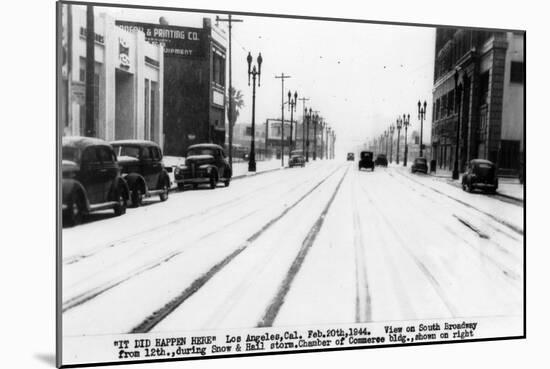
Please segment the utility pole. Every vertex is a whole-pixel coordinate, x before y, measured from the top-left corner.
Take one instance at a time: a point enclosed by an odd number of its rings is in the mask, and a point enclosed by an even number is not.
[[[95,86],[95,37],[94,14],[94,10],[92,5],[87,5],[86,18],[86,66],[85,77],[86,75],[85,84],[85,136],[94,137],[96,133],[95,130],[95,103],[94,98]]]
[[[243,20],[237,19],[232,19],[232,15],[230,13],[227,18],[220,18],[216,15],[216,24],[218,25],[219,22],[228,22],[229,42],[229,100],[228,115],[229,125],[228,123],[229,131],[229,164],[232,169],[232,158],[233,150],[232,146],[233,132],[234,121],[232,104],[233,104],[232,94],[232,29],[232,22],[243,22]],[[234,95],[237,91],[233,91]]]
[[[284,167],[284,103],[284,80],[287,78],[291,78],[291,76],[286,75],[282,72],[280,76],[275,76],[275,78],[280,79],[281,79],[282,84],[281,97],[281,166]]]
[[[307,98],[303,97],[304,98],[299,98],[298,100],[302,101],[303,105],[303,115],[302,124],[303,122],[302,131],[303,131],[302,138],[302,150],[304,155],[305,155],[306,145],[306,140],[305,136],[306,128],[306,114],[305,101],[309,101],[310,99],[311,98]]]

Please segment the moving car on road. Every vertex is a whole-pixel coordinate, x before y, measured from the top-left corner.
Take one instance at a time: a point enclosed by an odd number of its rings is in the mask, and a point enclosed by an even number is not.
[[[229,186],[232,175],[232,172],[227,158],[225,152],[222,147],[218,145],[205,143],[190,146],[187,151],[185,165],[180,166],[175,169],[174,176],[179,189],[183,189],[185,185],[189,184],[196,188],[201,184],[209,184],[210,188],[214,189],[219,181],[223,182],[226,187]]]
[[[305,159],[301,150],[293,150],[295,151],[291,151],[289,163],[289,167],[299,166],[304,167],[305,165]]]
[[[374,172],[375,166],[373,159],[373,153],[369,151],[362,151],[360,154],[360,158],[358,166],[359,170],[363,168],[368,169],[366,168],[370,168]]]
[[[347,154],[347,161],[354,161],[355,159],[354,153],[351,152]]]
[[[495,164],[490,161],[482,159],[472,159],[468,165],[467,171],[462,177],[462,189],[471,193],[475,189],[480,189],[494,193],[498,187],[498,178]]]
[[[378,154],[375,160],[375,165],[378,166],[382,166],[386,167],[388,166],[388,162],[386,156],[387,155],[382,154]]]
[[[411,172],[414,173],[419,172],[428,173],[428,167],[426,158],[422,157],[417,157],[419,158],[415,158],[413,163],[411,167]]]
[[[73,226],[81,223],[85,215],[91,212],[108,209],[113,209],[116,216],[125,214],[129,193],[129,189],[125,180],[121,177],[116,155],[112,147],[108,142],[94,138],[76,137],[63,137],[62,142],[62,201],[63,223],[69,226]]]
[[[141,140],[122,140],[111,142],[117,156],[122,175],[129,187],[130,191],[130,196],[133,206],[137,207],[141,205],[144,198],[158,195],[161,201],[167,201],[170,187],[170,179],[162,161],[162,150],[156,142]]]

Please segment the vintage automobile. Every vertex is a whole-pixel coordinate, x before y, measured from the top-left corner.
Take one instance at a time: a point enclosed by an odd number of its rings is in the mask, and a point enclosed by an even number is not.
[[[221,146],[214,144],[205,144],[191,145],[187,150],[185,165],[180,166],[175,169],[174,176],[180,190],[184,189],[185,185],[189,184],[196,188],[201,184],[209,184],[210,188],[216,188],[218,182],[222,181],[227,188],[230,184],[232,172],[225,153]]]
[[[422,157],[419,157],[415,158],[411,167],[411,172],[414,173],[419,172],[428,173],[428,167],[426,158]]]
[[[88,213],[112,208],[117,216],[125,213],[129,196],[129,189],[127,184],[120,174],[120,170],[114,150],[108,142],[94,138],[73,136],[75,137],[63,137],[62,142],[62,208],[64,225],[71,226],[79,224]]]
[[[137,207],[141,205],[144,198],[158,195],[161,201],[167,201],[170,188],[170,179],[162,161],[163,157],[161,148],[155,142],[142,140],[122,140],[110,142],[116,153],[123,177],[126,181],[130,190],[130,196],[133,206]]]
[[[290,152],[289,167],[293,167],[297,166],[304,167],[305,165],[305,159],[301,150],[294,150]]]
[[[482,159],[474,159],[469,162],[467,170],[462,177],[462,187],[464,191],[473,192],[474,189],[479,189],[494,193],[498,187],[498,181],[497,172],[495,164],[490,161]]]
[[[375,160],[375,165],[378,166],[382,166],[387,167],[388,165],[388,163],[387,158],[385,154],[378,154]]]
[[[366,168],[370,168],[373,172],[375,168],[375,165],[373,159],[373,153],[370,151],[362,151],[360,154],[360,158],[358,166],[359,171],[363,168],[368,169]]]
[[[347,152],[347,161],[353,161],[355,160],[355,156],[353,152],[349,152],[348,154]]]

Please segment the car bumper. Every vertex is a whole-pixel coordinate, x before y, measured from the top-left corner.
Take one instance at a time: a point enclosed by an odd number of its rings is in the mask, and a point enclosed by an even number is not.
[[[498,187],[498,185],[493,183],[475,183],[475,182],[470,185],[474,188],[481,189],[487,189],[496,190]]]

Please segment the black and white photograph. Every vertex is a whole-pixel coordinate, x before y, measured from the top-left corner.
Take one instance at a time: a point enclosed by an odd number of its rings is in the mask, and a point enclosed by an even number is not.
[[[373,348],[525,338],[526,32],[520,28],[428,24],[358,18],[248,12],[229,8],[218,10],[158,7],[152,2],[146,5],[58,1],[56,5],[56,103],[57,205],[57,365],[62,367]]]

